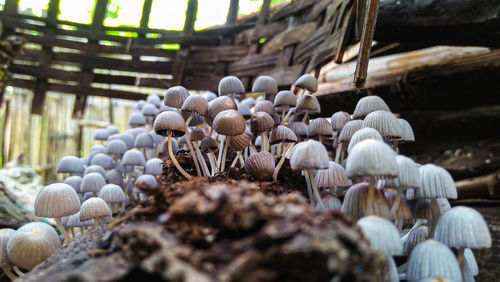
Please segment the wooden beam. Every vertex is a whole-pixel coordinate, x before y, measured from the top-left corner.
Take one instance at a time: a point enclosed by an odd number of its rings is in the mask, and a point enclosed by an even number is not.
[[[152,5],[153,0],[145,0],[144,2],[141,19],[140,20],[140,27],[143,28],[147,28],[149,23],[149,21]]]
[[[103,23],[105,16],[107,8],[108,2],[108,0],[97,0],[95,5],[94,12],[91,25],[94,27],[99,27],[97,28],[103,27]]]
[[[265,24],[269,16],[269,15],[271,0],[264,0],[264,1],[261,7],[261,10],[258,16],[257,21],[257,26],[259,26]]]
[[[236,23],[238,14],[239,6],[239,0],[231,0],[229,10],[227,16],[226,25],[233,25]]]
[[[4,6],[4,12],[8,14],[14,15],[18,13],[18,9],[19,1],[21,0],[6,0]]]
[[[185,20],[184,29],[183,30],[184,34],[192,34],[194,31],[194,27],[196,20],[197,13],[198,7],[198,0],[189,0],[188,2],[188,6],[186,12],[186,16]]]

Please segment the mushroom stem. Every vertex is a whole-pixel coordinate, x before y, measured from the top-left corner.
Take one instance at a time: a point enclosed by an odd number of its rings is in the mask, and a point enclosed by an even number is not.
[[[212,150],[208,155],[209,159],[212,169],[212,176],[215,175],[216,172],[218,172],[218,165],[217,160]]]
[[[336,153],[335,156],[335,162],[340,164],[340,156],[342,149],[342,144],[344,143],[340,142],[337,147]]]
[[[250,152],[250,155],[257,153],[257,150],[253,144],[250,144],[249,146],[250,150],[249,148]]]
[[[437,224],[440,216],[440,212],[438,204],[436,198],[431,198],[431,213],[432,215],[431,226],[429,234],[429,238],[434,238],[434,235]]]
[[[95,225],[95,227],[99,227],[99,223],[98,218],[93,218]]]
[[[201,166],[205,176],[209,176],[210,174],[208,167],[204,158],[196,142],[195,142],[193,143],[192,143],[195,148],[195,149],[197,156],[199,162]]]
[[[218,152],[218,158],[216,159],[217,161],[217,165],[218,171],[222,171],[220,170],[222,157],[223,151],[223,147],[224,149],[225,143],[227,138],[226,137],[222,135],[220,138],[221,138],[220,146]]]
[[[185,134],[187,146],[188,146],[190,153],[196,168],[197,174],[199,176],[203,175],[201,173],[201,172],[197,157],[193,148],[190,138],[189,124],[194,116],[194,112],[191,112],[190,116],[188,118],[185,123],[187,129]]]
[[[321,199],[315,180],[314,172],[312,169],[308,169],[308,175],[310,179],[311,186],[313,191],[313,194],[316,200],[317,204],[318,206],[319,204],[320,209],[325,210],[325,208]]]
[[[226,138],[226,142],[225,142],[223,154],[221,163],[220,164],[221,169],[220,170],[222,173],[225,169],[225,167],[226,157],[230,141],[230,136],[227,136]]]
[[[8,278],[12,280],[12,281],[17,279],[17,277],[11,272],[9,268],[5,267],[2,267],[2,269]]]
[[[307,192],[308,190],[308,195],[310,202],[311,205],[314,205],[315,203],[313,194],[311,186],[310,177],[309,179],[307,170],[305,170],[303,171],[306,182]]]
[[[65,228],[62,224],[61,218],[54,218],[56,222],[56,225],[59,230],[62,234],[66,242],[68,242],[72,239],[71,238],[68,233],[67,233]]]
[[[287,121],[288,123],[288,120],[290,117],[294,109],[294,107],[293,107],[289,109],[285,117],[282,119],[281,124],[282,125],[284,125]]]
[[[375,179],[374,177],[370,177],[369,184],[367,200],[366,205],[365,216],[367,216],[373,214],[373,204],[375,189]]]
[[[398,188],[397,190],[397,194],[394,202],[391,208],[390,213],[390,218],[393,219],[400,204],[403,189],[402,188]]]
[[[267,136],[266,131],[262,132],[261,133],[261,152],[268,152],[268,140]]]
[[[465,247],[460,247],[458,250],[457,256],[457,260],[461,269],[463,269],[464,263],[465,262],[464,257]]]
[[[305,111],[305,112],[302,122],[306,123],[308,126],[309,111]]]
[[[20,276],[23,276],[24,274],[17,266],[13,266],[13,268],[14,272]]]
[[[286,111],[287,113],[288,107],[289,106],[285,105],[282,111],[282,113],[280,125],[284,125],[285,121]]]
[[[127,193],[130,199],[134,198],[130,190],[130,186],[132,179],[132,178],[134,171],[134,166],[132,166],[130,171],[127,176],[127,181],[125,190]]]
[[[245,160],[243,158],[242,154],[240,153],[238,157],[240,161],[241,168],[244,168],[245,166]]]
[[[398,140],[393,140],[392,145],[393,150],[394,150],[397,154],[399,150],[398,149]]]
[[[230,168],[231,166],[231,168],[235,167],[236,164],[239,159],[239,156],[242,154],[240,153],[242,152],[238,151],[236,156],[231,164]]]
[[[279,162],[277,165],[273,174],[273,181],[277,181],[277,178],[279,171],[283,164],[285,160],[286,156],[286,152],[288,149],[293,143],[292,143],[287,146],[283,141],[283,153]]]
[[[190,179],[192,178],[180,165],[177,161],[173,153],[172,146],[172,135],[171,131],[168,131],[168,152],[171,159],[175,166],[182,175],[188,179]]]
[[[322,143],[323,141],[322,135],[319,135],[319,142]]]

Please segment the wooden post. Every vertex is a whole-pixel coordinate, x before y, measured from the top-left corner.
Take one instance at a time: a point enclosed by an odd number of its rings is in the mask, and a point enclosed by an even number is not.
[[[150,14],[152,6],[152,0],[145,0],[143,7],[142,15],[141,17],[140,24],[140,28],[147,28],[149,23]]]
[[[366,81],[368,64],[369,62],[371,46],[375,29],[378,7],[379,0],[368,0],[365,13],[364,18],[360,44],[360,49],[356,66],[355,74],[353,83],[358,89],[363,87]]]
[[[20,0],[6,0],[5,2],[4,9],[4,13],[15,15],[13,14],[17,14],[18,10],[18,5]]]
[[[229,10],[227,16],[226,25],[233,25],[236,23],[238,14],[239,6],[239,0],[231,0]]]
[[[185,22],[183,30],[184,34],[192,34],[194,31],[194,27],[196,19],[198,7],[198,0],[189,0],[187,9],[186,14]]]

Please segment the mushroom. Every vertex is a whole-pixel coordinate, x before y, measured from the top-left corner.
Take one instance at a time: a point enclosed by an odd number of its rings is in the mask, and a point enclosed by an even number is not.
[[[137,198],[142,200],[140,190],[151,190],[158,187],[158,183],[156,179],[153,175],[144,174],[140,176],[139,176],[134,184],[135,187],[140,189],[134,189],[135,193],[136,191],[138,195],[139,197]]]
[[[163,160],[162,160],[158,158],[153,158],[149,160],[146,163],[144,171],[145,174],[156,175],[161,175],[163,171]]]
[[[384,192],[385,197],[391,209],[390,219],[394,220],[399,230],[402,230],[403,225],[405,221],[413,221],[413,215],[410,207],[404,195],[399,194],[399,191],[403,190],[401,187],[396,190],[391,188],[387,188]],[[394,202],[399,201],[397,205]]]
[[[109,184],[115,184],[121,187],[123,187],[123,177],[122,173],[117,170],[118,169],[115,169],[108,171],[105,176],[105,181]]]
[[[82,203],[81,207],[80,212],[80,221],[84,222],[84,221],[88,220],[93,219],[96,227],[100,226],[99,225],[99,218],[104,217],[108,217],[112,215],[111,210],[103,199],[96,197],[92,197]]]
[[[184,120],[181,115],[175,112],[171,112],[167,111],[159,114],[156,118],[154,124],[154,129],[157,134],[168,137],[168,152],[171,159],[177,169],[182,175],[188,179],[191,179],[191,177],[180,165],[177,161],[173,153],[172,146],[172,136],[176,137],[183,136],[187,129]]]
[[[319,113],[321,112],[321,108],[319,102],[315,96],[309,94],[305,94],[298,99],[297,104],[294,110],[295,113],[304,114],[304,116],[302,122],[308,124],[309,116],[310,113],[314,114]]]
[[[158,108],[162,105],[162,102],[160,97],[156,94],[151,94],[147,96],[146,103],[152,104],[153,105]]]
[[[88,227],[93,226],[95,225],[92,219],[91,220],[87,220],[82,222],[80,219],[80,212],[77,213],[68,217],[67,227],[72,229],[76,228],[80,228],[81,232],[82,232],[84,228]]]
[[[358,183],[350,187],[346,192],[342,206],[341,212],[355,219],[356,220],[363,217],[367,213],[368,207],[368,198],[369,184],[365,182],[361,182],[363,183]],[[377,215],[381,217],[388,218],[390,213],[388,204],[382,192],[377,189],[374,192],[373,200],[371,204],[371,209],[374,215]]]
[[[233,100],[235,99],[236,95],[240,95],[245,93],[245,88],[243,84],[240,79],[235,76],[227,76],[225,77],[224,77],[219,81],[218,90],[220,96],[227,95]]]
[[[74,189],[76,193],[81,193],[81,189],[82,177],[78,176],[70,176],[64,180],[64,183],[70,185]]]
[[[214,119],[212,127],[217,133],[226,137],[220,145],[218,161],[221,173],[225,168],[225,164],[226,156],[229,144],[232,136],[236,136],[244,133],[246,128],[245,120],[239,112],[235,110],[226,110],[219,113]]]
[[[252,112],[250,108],[249,108],[247,104],[242,103],[238,103],[237,106],[238,113],[239,111],[245,119],[245,120],[249,120],[251,118]]]
[[[378,131],[372,128],[368,127],[364,128],[362,128],[354,132],[351,136],[348,145],[347,151],[349,155],[351,151],[354,146],[358,143],[364,140],[368,139],[372,139],[380,141],[384,141],[382,137]],[[344,133],[343,138],[347,137]]]
[[[179,112],[185,100],[190,94],[187,89],[181,86],[173,86],[168,89],[165,94],[164,99],[164,105],[177,109]]]
[[[247,148],[251,143],[253,138],[253,135],[248,128],[245,128],[245,132],[242,134],[235,136],[232,137],[229,146],[232,150],[236,152],[236,156],[233,161],[230,167],[234,167],[239,159],[241,167],[245,167],[245,162],[243,159],[241,152]]]
[[[209,160],[211,167],[211,175],[213,176],[218,170],[218,165],[217,160],[214,154],[214,150],[215,152],[218,148],[218,145],[216,141],[212,138],[208,137],[204,137],[201,142],[201,148],[202,152],[206,154]]]
[[[144,116],[141,112],[132,112],[128,120],[128,123],[131,128],[135,128],[144,126],[146,124],[146,120]]]
[[[327,149],[320,143],[313,140],[309,140],[297,144],[293,150],[290,160],[290,163],[292,170],[300,170],[304,171],[304,177],[305,175],[309,195],[311,203],[314,204],[313,195],[317,204],[319,204],[320,208],[324,209],[319,192],[316,186],[314,170],[328,168],[329,164],[329,159]]]
[[[115,164],[112,158],[106,154],[102,153],[98,153],[100,154],[97,154],[92,158],[91,165],[98,165],[102,167],[103,169],[108,170],[113,169],[115,166]]]
[[[145,100],[139,100],[134,107],[133,110],[140,110],[138,111],[142,110],[143,106],[147,103]]]
[[[400,132],[401,138],[397,140],[394,141],[395,143],[396,148],[398,144],[402,144],[411,143],[415,141],[413,130],[410,124],[405,120],[401,118],[397,118],[400,124]]]
[[[130,196],[130,186],[135,169],[136,165],[137,166],[145,167],[145,162],[144,155],[139,151],[135,149],[131,149],[124,153],[124,155],[121,164],[125,167],[129,167],[130,170],[127,177],[127,182],[126,186],[124,190],[128,192]],[[163,112],[166,113],[176,113],[174,112]]]
[[[307,139],[308,131],[308,127],[306,123],[299,121],[301,122],[290,122],[288,123],[288,127],[294,132],[297,137],[299,141],[306,139]]]
[[[335,133],[332,129],[330,123],[324,118],[318,118],[311,121],[308,127],[308,137],[311,138],[318,137],[320,143],[323,143],[323,137],[333,137]]]
[[[295,95],[292,91],[287,90],[283,90],[283,91],[278,92],[275,98],[274,102],[274,106],[275,108],[282,107],[281,125],[285,124],[292,113],[297,103],[297,99]]]
[[[120,133],[119,132],[119,130],[117,126],[113,125],[108,125],[110,126],[107,126],[106,130],[107,130],[110,136],[116,134]]]
[[[394,151],[397,151],[397,142],[395,142],[401,138],[401,126],[399,121],[393,113],[387,111],[380,110],[369,113],[364,119],[362,127],[370,127],[376,129],[380,133],[384,140],[393,144]]]
[[[187,97],[181,108],[183,113],[188,113],[189,115],[186,121],[186,128],[188,128],[192,119],[194,118],[196,114],[202,116],[207,114],[208,108],[208,102],[203,96],[195,95]],[[198,163],[202,161],[197,159],[197,153],[193,147],[191,142],[190,131],[186,129],[186,142],[190,151],[192,157],[199,177],[201,174],[200,167]]]
[[[7,228],[4,228],[0,229],[0,266],[9,279],[14,280],[18,278],[11,272],[10,268],[12,265],[7,256],[7,244],[11,236],[15,233],[14,229]]]
[[[142,133],[141,133],[136,137],[134,147],[135,147],[141,151],[144,157],[144,159],[148,159],[147,149],[153,149],[155,144],[153,138],[148,132],[144,132]]]
[[[271,178],[273,174],[275,167],[274,159],[272,155],[268,152],[259,152],[261,153],[256,153],[249,156],[245,162],[245,169],[247,173],[253,177],[258,180],[267,180]]]
[[[254,112],[265,112],[269,114],[270,116],[274,116],[276,113],[276,111],[273,103],[267,100],[264,100],[257,102],[254,108]]]
[[[67,216],[77,213],[80,208],[80,200],[74,188],[67,184],[61,183],[55,183],[44,187],[38,194],[35,200],[34,207],[34,212],[36,216],[54,218],[57,226],[63,235],[66,241],[72,240],[67,233],[61,222],[61,218]]]
[[[119,134],[119,139],[126,143],[127,147],[127,149],[131,149],[135,144],[135,135],[133,135],[129,133]]]
[[[295,82],[295,87],[301,89],[309,91],[311,93],[315,93],[317,90],[318,86],[317,79],[313,76],[309,74],[304,74],[298,78]]]
[[[321,197],[322,203],[325,208],[325,209],[336,210],[341,210],[342,204],[340,200],[334,196],[329,194],[323,194]],[[319,204],[317,204],[316,207],[319,208]]]
[[[268,100],[272,102],[274,101],[274,96],[278,91],[278,85],[275,79],[269,76],[265,75],[260,75],[262,76],[257,77],[253,83],[252,88],[252,92],[257,93],[264,93],[265,95],[265,100]]]
[[[217,99],[217,94],[214,93],[210,91],[207,91],[205,95],[206,98],[208,102],[209,102],[215,99],[216,97]]]
[[[331,118],[331,124],[330,122],[333,131],[336,132],[340,132],[346,123],[350,121],[351,119],[349,113],[342,111],[338,111],[333,114]]]
[[[142,133],[147,132],[145,129],[146,128],[141,127],[137,127],[135,128],[131,128],[126,131],[127,134],[130,134],[135,138],[137,138],[138,135]],[[134,138],[134,141],[135,143],[135,139]]]
[[[106,172],[103,167],[102,167],[99,165],[91,165],[85,169],[84,175],[86,175],[94,172],[97,173],[101,174],[104,178],[106,174]]]
[[[104,185],[106,185],[106,182],[104,178],[100,173],[93,172],[88,174],[87,174],[83,177],[81,185],[81,192],[84,193],[91,192],[96,196],[98,195],[97,194]]]
[[[373,95],[371,96],[367,96],[360,99],[356,105],[355,109],[352,116],[353,119],[363,119],[370,113],[379,110],[390,112],[390,110],[386,103],[385,103],[383,99],[378,96]]]
[[[84,165],[79,158],[72,156],[64,156],[59,162],[57,168],[57,173],[65,173],[76,174],[80,174],[84,173],[85,167],[84,169]]]
[[[11,235],[7,243],[7,255],[9,259],[13,264],[25,269],[30,270],[47,259],[59,249],[61,245],[61,241],[55,230],[48,224],[40,222],[33,222],[25,224]]]
[[[437,198],[436,200],[437,208],[435,212],[437,214],[433,216],[433,209],[435,209],[431,199],[416,199],[412,198],[411,205],[413,217],[417,219],[413,227],[414,228],[425,223],[432,223],[435,217],[436,223],[441,214],[442,214],[451,208],[450,204],[446,198]],[[407,195],[407,199],[410,200],[410,199]],[[409,191],[414,189],[408,189]]]
[[[398,166],[397,188],[397,194],[395,198],[394,202],[391,208],[391,218],[394,217],[398,208],[404,189],[409,188],[418,189],[422,184],[419,170],[418,166],[414,161],[407,157],[401,155],[397,155],[396,159]]]
[[[346,123],[340,132],[338,136],[338,145],[337,150],[335,156],[335,162],[340,163],[343,161],[343,157],[344,153],[343,146],[349,144],[352,137],[354,133],[362,128],[363,122],[360,120],[353,120]]]
[[[146,122],[146,126],[147,130],[150,130],[151,129],[151,125],[154,119],[159,112],[158,108],[154,105],[150,103],[148,103],[142,108],[141,112],[142,114],[145,118]]]
[[[398,173],[398,167],[394,153],[389,146],[382,142],[372,139],[368,139],[358,143],[354,146],[348,159],[347,158],[346,170],[348,177],[355,180],[362,180],[367,177],[369,181],[369,186],[366,215],[373,215],[372,204],[374,198],[375,182],[379,179],[389,179],[397,177]]]
[[[284,126],[277,126],[272,130],[270,138],[270,144],[281,144],[283,153],[279,162],[273,174],[273,181],[277,181],[277,177],[280,170],[285,160],[286,156],[286,152],[289,151],[298,140],[296,135],[294,134],[292,130]],[[286,145],[286,142],[289,142],[289,145]]]
[[[256,100],[252,97],[248,97],[246,98],[242,100],[241,99],[241,103],[246,105],[249,108],[251,108],[255,106],[256,102]]]
[[[124,153],[128,150],[128,146],[127,145],[123,140],[119,139],[115,139],[115,140],[108,141],[107,146],[107,154],[111,155],[115,160],[117,162],[120,160]]]
[[[352,181],[348,179],[345,169],[340,165],[334,162],[329,161],[329,166],[325,169],[320,169],[315,172],[315,180],[318,188],[330,188],[330,193],[334,194],[334,187],[347,187],[352,185]]]
[[[114,213],[118,212],[120,205],[121,204],[126,202],[127,201],[126,196],[121,187],[115,184],[108,184],[104,186],[103,186],[99,193],[98,197],[102,199],[107,203],[108,203],[112,212],[113,213]]]
[[[428,234],[428,230],[427,226],[423,225],[422,225],[410,230],[407,237],[403,243],[403,250],[404,254],[409,255],[410,255],[413,249],[419,244],[423,242],[427,239]]]
[[[102,141],[100,142],[106,141],[110,134],[109,133],[106,129],[97,129],[94,134],[94,139],[97,140]]]
[[[254,112],[250,120],[250,130],[255,134],[260,134],[262,144],[261,148],[261,152],[269,152],[269,143],[267,133],[268,130],[272,129],[274,125],[274,121],[272,117],[268,113],[262,112]]]

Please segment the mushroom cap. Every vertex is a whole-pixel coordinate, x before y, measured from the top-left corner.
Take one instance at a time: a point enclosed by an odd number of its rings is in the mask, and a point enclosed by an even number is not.
[[[248,128],[246,128],[244,133],[236,136],[233,136],[230,140],[229,146],[232,150],[237,151],[242,151],[251,144],[253,137],[253,135]]]
[[[142,133],[146,132],[145,128],[141,127],[137,127],[135,128],[131,128],[127,129],[126,133],[130,134],[135,138],[141,133]],[[134,140],[135,142],[135,139]]]
[[[318,188],[332,188],[337,186],[344,187],[352,185],[352,181],[348,179],[345,169],[342,166],[335,162],[329,160],[329,167],[325,169],[320,169],[315,172],[315,180]]]
[[[272,116],[274,116],[276,112],[274,106],[274,104],[270,101],[266,100],[262,100],[257,102],[254,108],[254,112],[265,112]]]
[[[243,103],[238,103],[237,105],[237,109],[242,115],[245,119],[246,120],[250,119],[252,112],[250,108],[247,104]]]
[[[159,113],[166,111],[178,111],[175,108],[167,106],[162,103],[159,108]]]
[[[365,128],[362,128],[356,131],[352,134],[350,138],[347,152],[348,152],[349,155],[351,151],[354,146],[358,143],[364,140],[368,139],[372,139],[380,141],[384,141],[382,137],[378,131],[372,128],[368,127]],[[345,138],[346,136],[347,135],[342,136]]]
[[[107,203],[117,203],[126,202],[126,197],[121,187],[115,184],[108,184],[104,186],[103,186],[101,190],[98,195],[100,196],[98,197],[102,199]]]
[[[88,174],[87,174],[83,177],[81,187],[81,192],[84,193],[89,192],[93,192],[98,193],[103,186],[107,184],[104,178],[100,173],[93,172]]]
[[[274,105],[275,107],[286,106],[291,107],[295,107],[297,103],[297,98],[295,94],[291,91],[288,90],[278,91],[274,100]]]
[[[110,134],[109,133],[106,129],[97,129],[94,134],[94,139],[97,140],[107,140]]]
[[[205,115],[208,109],[208,103],[205,97],[204,97],[200,95],[191,95],[185,99],[183,104],[182,105],[181,109],[182,111],[193,112],[197,113],[200,115]]]
[[[309,112],[310,113],[319,113],[321,112],[321,108],[318,100],[315,96],[308,94],[304,94],[297,100],[297,104],[295,108],[294,112],[299,113]]]
[[[96,197],[91,197],[82,203],[80,211],[80,221],[85,221],[91,219],[102,217],[107,217],[112,215],[112,213],[109,207],[103,199]]]
[[[156,188],[158,185],[156,178],[152,175],[147,174],[143,174],[136,179],[134,186],[144,186],[150,188]]]
[[[187,89],[182,86],[176,86],[169,88],[166,92],[164,98],[164,104],[167,106],[179,109],[181,108],[185,100],[190,94]]]
[[[83,173],[85,169],[83,164],[80,159],[74,156],[64,156],[59,162],[57,168],[57,172],[60,173]]]
[[[48,224],[40,222],[32,222],[22,226],[12,235],[7,243],[7,251],[8,257],[12,264],[22,268],[30,270],[47,259],[49,257],[58,250],[61,245],[61,241],[55,230]]]
[[[119,139],[126,143],[127,147],[127,149],[134,147],[135,141],[136,136],[128,133],[123,133],[125,134],[120,134]]]
[[[235,76],[227,76],[222,78],[219,82],[218,88],[219,96],[233,94],[244,94],[245,92],[245,88],[243,84],[239,78]]]
[[[10,228],[4,228],[0,229],[0,268],[8,267],[12,266],[7,256],[7,245],[8,241],[13,234],[14,234],[15,230]]]
[[[416,198],[440,198],[457,199],[457,190],[454,182],[451,176],[448,171],[441,167],[431,164],[427,164],[425,165],[421,165],[419,169],[422,182],[421,188],[416,190]]]
[[[363,217],[365,213],[367,206],[367,196],[369,187],[369,183],[364,182],[353,185],[346,192],[342,206],[342,212],[347,215],[350,216],[356,220]],[[375,189],[373,204],[373,211],[375,215],[386,218],[390,218],[390,209],[386,199],[380,190]]]
[[[398,165],[395,157],[395,153],[386,143],[372,139],[368,139],[360,142],[354,146],[347,160],[346,169],[347,175],[352,179],[361,179],[365,177],[388,178],[394,178],[398,176]]]
[[[252,97],[248,97],[244,99],[241,102],[241,103],[246,105],[250,108],[254,107],[256,103],[256,100]]]
[[[245,164],[245,169],[247,173],[253,177],[258,180],[266,180],[270,179],[273,175],[275,167],[274,157],[268,152],[260,152],[251,155],[246,159]]]
[[[136,137],[136,138],[134,146],[138,148],[153,148],[155,143],[154,142],[153,138],[149,133],[145,132],[140,134]]]
[[[146,101],[144,100],[141,100],[137,101],[137,102],[133,109],[136,110],[142,110],[142,108],[146,103]]]
[[[108,141],[107,146],[107,153],[110,154],[116,154],[120,155],[124,154],[127,150],[128,149],[127,145],[123,140],[119,139],[115,139],[115,140]]]
[[[340,132],[346,123],[350,121],[351,119],[349,113],[342,111],[338,111],[333,114],[331,118],[331,126],[333,131]]]
[[[91,165],[86,168],[84,174],[85,175],[95,172],[101,174],[104,178],[106,174],[106,173],[103,167],[102,167],[98,165]]]
[[[311,137],[315,137],[320,135],[323,136],[332,136],[334,133],[329,122],[324,118],[316,118],[311,121],[308,127],[308,136]]]
[[[145,161],[144,156],[141,152],[135,149],[129,149],[123,156],[121,164],[124,166],[143,166],[145,165]]]
[[[220,96],[208,103],[208,110],[206,116],[205,114],[205,119],[207,123],[211,126],[213,121],[218,114],[223,111],[232,109],[233,110],[237,110],[237,106],[233,99],[227,96]]]
[[[161,143],[163,139],[163,137],[155,133],[154,130],[152,130],[148,133],[150,134],[152,138],[154,143],[157,144]]]
[[[210,91],[209,91],[207,92],[206,93],[206,100],[209,102],[213,100],[218,97],[217,94],[214,93]]]
[[[317,141],[313,140],[309,140],[296,144],[291,154],[290,163],[292,170],[324,169],[329,167],[329,161],[328,153],[324,145]]]
[[[203,153],[207,153],[215,151],[218,149],[218,144],[213,138],[209,137],[204,137],[201,142],[200,148]]]
[[[168,136],[168,132],[170,131],[173,137],[178,137],[184,135],[187,129],[183,117],[179,113],[171,111],[167,111],[159,114],[156,118],[153,125],[154,131],[158,134],[162,136]]]
[[[414,248],[419,244],[427,239],[428,235],[428,230],[427,226],[423,225],[417,227],[410,231],[407,238],[403,244],[405,254],[409,255]]]
[[[257,134],[273,128],[274,124],[274,120],[273,120],[272,116],[265,112],[254,112],[250,119],[250,130],[255,134]]]
[[[341,201],[337,198],[330,194],[325,194],[321,196],[321,198],[323,205],[326,209],[335,210],[341,210],[342,205]],[[319,204],[316,204],[316,207],[319,208]]]
[[[115,164],[112,158],[106,154],[102,153],[99,153],[94,156],[91,161],[91,165],[98,165],[107,170],[111,169],[115,167]]]
[[[402,188],[421,188],[422,182],[418,165],[411,159],[405,156],[401,155],[397,155],[396,160],[399,168],[398,177],[399,186]]]
[[[265,75],[260,75],[262,76],[257,77],[253,83],[252,88],[252,92],[260,92],[273,95],[277,93],[278,91],[278,85],[275,79],[269,76]]]
[[[132,112],[129,118],[128,122],[129,126],[134,127],[139,127],[145,125],[146,121],[144,116],[142,113],[138,112]]]
[[[400,130],[401,136],[401,138],[397,142],[401,144],[413,142],[415,141],[415,139],[412,127],[411,126],[405,119],[399,118],[398,117],[399,124],[400,122],[400,126],[401,132]]]
[[[290,122],[288,123],[288,127],[294,132],[296,136],[302,138],[306,138],[308,133],[308,127],[306,123],[299,121],[301,122]]]
[[[189,126],[197,126],[203,124],[205,121],[204,117],[195,112],[193,117],[189,123],[188,127]],[[187,121],[191,114],[191,112],[185,111],[181,111],[181,116],[183,117],[184,121]]]
[[[121,134],[117,133],[115,134],[110,134],[107,139],[107,143],[108,143],[113,140],[119,139],[119,135]]]
[[[412,212],[414,216],[414,218],[421,219],[433,220],[432,211],[431,199],[418,199],[412,202]],[[436,199],[440,215],[442,214],[451,208],[450,204],[446,198],[438,198]]]
[[[399,204],[393,219],[412,220],[413,216],[412,211],[404,195],[401,195],[400,203]],[[390,206],[392,207],[396,199],[397,193],[398,192],[394,189],[386,189],[384,192],[385,197],[387,200]]]
[[[338,139],[338,142],[341,143],[348,144],[350,141],[355,132],[361,129],[363,124],[363,121],[359,120],[351,120],[346,123],[340,132]]]
[[[158,108],[162,105],[161,98],[156,94],[151,94],[147,96],[146,101],[148,103],[153,105]]]
[[[107,130],[110,136],[116,134],[120,133],[119,132],[119,130],[117,126],[113,125],[108,125],[110,126],[107,126],[106,130]]]
[[[304,89],[312,93],[316,92],[318,88],[318,84],[317,79],[313,76],[309,74],[304,74],[298,78],[295,82],[295,86],[299,88]]]
[[[205,137],[205,133],[202,129],[198,128],[193,128],[190,133],[190,140],[193,141],[200,141]]]
[[[246,128],[246,124],[245,120],[242,115],[238,111],[234,110],[226,110],[219,113],[215,118],[212,125],[213,129],[219,134],[229,136],[234,136],[239,135],[244,133]]]
[[[299,140],[298,139],[294,132],[289,128],[285,126],[279,126],[273,127],[269,140],[272,145],[285,142],[296,142]]]
[[[408,261],[407,280],[411,282],[416,281],[421,281],[421,279],[432,277],[440,277],[449,279],[453,281],[462,281],[460,269],[458,262],[453,253],[447,246],[435,240],[429,239],[417,245],[413,250]]]
[[[389,108],[383,99],[378,96],[373,95],[371,96],[367,96],[360,99],[357,104],[353,113],[352,118],[355,119],[362,119],[370,113],[379,110],[387,111],[390,112]]]
[[[401,242],[399,232],[392,222],[384,218],[377,216],[371,215],[362,218],[358,220],[357,225],[361,228],[363,235],[367,238],[370,243],[371,247],[382,252],[388,256],[399,255],[403,253],[403,246]]]
[[[450,247],[458,248],[463,247],[475,249],[486,248],[491,248],[491,238],[489,230],[481,214],[472,208],[461,206],[456,206],[443,213],[440,217],[436,227],[434,238]]]
[[[399,121],[393,113],[387,111],[380,110],[369,113],[364,119],[362,127],[370,127],[376,129],[386,141],[400,140],[401,136],[401,126]]]
[[[171,143],[172,141],[172,150],[174,154],[177,153],[179,146],[178,141],[176,139],[172,138]],[[160,153],[163,154],[165,154],[167,151],[169,146],[168,142],[164,142],[160,149]]]
[[[144,117],[155,117],[159,112],[158,108],[154,105],[150,103],[148,103],[142,108],[141,113],[142,113]]]
[[[80,200],[74,188],[68,184],[62,183],[55,183],[46,186],[40,190],[35,200],[34,207],[35,215],[40,217],[59,218],[71,215],[78,212],[80,208]]]
[[[92,219],[85,221],[80,221],[80,212],[77,213],[68,217],[67,227],[83,227],[94,226],[94,223]]]
[[[114,169],[109,171],[108,171],[105,177],[106,182],[109,184],[115,184],[121,186],[123,186],[123,177],[121,173],[116,169]]]
[[[75,191],[75,192],[79,193],[81,191],[80,189],[81,187],[82,177],[78,176],[69,176],[71,177],[67,177],[64,181],[64,183],[71,186]]]
[[[153,158],[149,160],[146,163],[144,171],[145,174],[156,175],[161,175],[163,170],[163,160],[162,160],[158,158]]]

